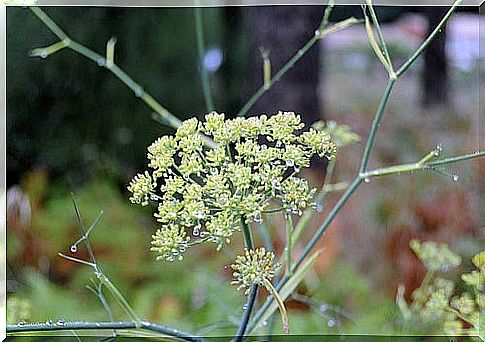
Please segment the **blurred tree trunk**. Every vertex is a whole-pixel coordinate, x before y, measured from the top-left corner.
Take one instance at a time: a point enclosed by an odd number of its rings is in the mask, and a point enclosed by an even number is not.
[[[320,21],[323,14],[323,7],[313,6],[259,6],[248,8],[246,14],[251,33],[253,62],[249,96],[263,84],[263,74],[261,49],[268,50],[273,75],[311,38]],[[251,110],[249,114],[262,113],[273,114],[279,110],[294,111],[302,116],[303,121],[307,124],[322,119],[321,100],[320,100],[321,46],[314,46],[296,65],[259,100]]]
[[[433,40],[424,53],[424,66],[422,74],[422,103],[425,108],[434,108],[448,105],[448,62],[446,52],[446,25],[440,34]],[[426,37],[431,33],[441,20],[448,9],[441,7],[428,7],[423,11],[428,21],[428,31]]]

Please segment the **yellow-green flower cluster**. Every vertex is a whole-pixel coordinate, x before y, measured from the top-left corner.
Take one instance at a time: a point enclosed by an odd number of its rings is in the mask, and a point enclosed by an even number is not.
[[[186,236],[186,232],[179,225],[170,224],[158,230],[152,237],[152,246],[150,250],[156,252],[158,255],[157,260],[162,259],[170,261],[179,260],[183,259],[182,253],[185,251],[188,246],[189,237]]]
[[[410,244],[411,249],[415,252],[418,257],[425,265],[429,270],[434,271],[443,271],[445,272],[452,268],[459,266],[461,262],[461,258],[457,255],[450,251],[447,245],[431,241],[427,241],[422,243],[417,240],[412,240]]]
[[[479,253],[472,258],[472,263],[476,266],[477,270],[461,275],[462,280],[474,291],[464,291],[456,295],[453,281],[438,277],[432,283],[428,280],[437,271],[449,270],[447,268],[458,266],[461,258],[451,252],[446,245],[433,242],[425,242],[421,244],[417,241],[413,240],[410,245],[415,252],[428,268],[428,273],[422,285],[413,294],[413,303],[409,306],[415,310],[422,323],[434,324],[438,323],[447,334],[454,335],[477,335],[479,331],[483,331],[483,321],[480,325],[479,316],[485,314],[485,300],[484,296],[485,284],[485,251]]]
[[[234,285],[239,285],[237,290],[244,289],[246,295],[249,293],[250,287],[254,284],[261,286],[266,286],[265,280],[270,281],[274,276],[276,270],[281,266],[274,261],[275,256],[274,253],[264,250],[266,249],[262,247],[250,250],[246,249],[245,255],[237,255],[235,263],[230,266],[234,271],[233,276],[236,278],[230,283]]]
[[[304,133],[299,132],[304,126],[299,116],[292,112],[280,112],[270,117],[265,116],[225,120],[225,115],[213,112],[206,115],[204,122],[194,118],[184,121],[173,136],[163,136],[148,147],[149,170],[134,177],[128,188],[132,195],[130,199],[133,203],[147,205],[150,200],[158,202],[158,209],[154,216],[162,226],[154,236],[152,250],[159,254],[159,259],[172,260],[180,259],[182,253],[192,244],[207,241],[214,242],[219,250],[229,242],[234,232],[239,231],[241,225],[260,221],[270,202],[275,204],[288,213],[298,214],[310,205],[314,192],[305,180],[297,177],[298,170],[309,166],[311,158],[316,154],[322,157],[333,158],[336,148],[328,133],[312,129]],[[206,137],[213,140],[215,147],[208,148],[203,144]]]
[[[130,198],[131,203],[140,204],[144,206],[148,205],[150,199],[154,199],[154,190],[156,187],[156,182],[152,178],[146,170],[143,174],[139,174],[135,176],[128,187],[128,190],[133,194]]]

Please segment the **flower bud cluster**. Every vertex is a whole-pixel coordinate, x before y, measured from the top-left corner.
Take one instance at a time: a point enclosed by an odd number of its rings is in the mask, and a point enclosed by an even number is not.
[[[171,260],[181,259],[182,253],[193,244],[207,241],[215,243],[218,250],[230,241],[233,233],[240,230],[241,223],[248,224],[254,221],[259,223],[272,198],[285,212],[298,214],[310,205],[314,192],[304,179],[297,177],[299,170],[309,166],[311,158],[316,155],[330,159],[334,157],[336,150],[329,133],[312,129],[303,133],[299,132],[304,126],[299,116],[292,112],[280,112],[270,117],[264,116],[226,120],[224,115],[213,112],[206,115],[204,122],[194,118],[184,121],[173,136],[163,136],[148,147],[149,170],[134,177],[127,189],[133,194],[130,198],[132,203],[147,205],[150,200],[157,202],[158,208],[154,216],[162,226],[153,237],[152,250],[159,254],[158,259]],[[211,138],[217,145],[212,148],[205,148],[204,138]]]

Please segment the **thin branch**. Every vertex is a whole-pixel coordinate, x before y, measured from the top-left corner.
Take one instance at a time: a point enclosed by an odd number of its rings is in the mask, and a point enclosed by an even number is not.
[[[431,42],[434,38],[443,28],[446,23],[450,17],[460,4],[462,0],[456,0],[441,21],[434,30],[428,37],[420,46],[399,69],[396,73],[397,77],[400,77],[414,62],[418,58]]]
[[[429,166],[437,166],[449,164],[463,161],[476,158],[485,156],[485,152],[482,152],[478,151],[473,153],[460,156],[447,158],[439,160],[433,161],[426,164]]]
[[[360,178],[367,179],[373,177],[377,177],[396,174],[407,173],[431,169],[435,167],[467,160],[478,158],[485,156],[485,152],[475,152],[475,153],[454,157],[441,159],[441,160],[425,162],[419,161],[415,163],[410,163],[380,168],[370,171],[361,174]],[[452,175],[453,178],[456,177]]]
[[[271,89],[273,85],[281,79],[317,42],[325,37],[329,34],[349,27],[361,22],[361,20],[350,18],[330,26],[328,26],[328,20],[334,5],[329,5],[326,9],[322,20],[314,34],[304,46],[295,53],[288,61],[269,81],[264,83],[248,101],[244,105],[237,114],[237,116],[245,116],[253,106],[265,93]]]
[[[328,193],[329,186],[335,169],[336,159],[334,158],[329,161],[327,165],[325,178],[324,183],[321,188],[314,200],[315,204],[318,206],[323,206],[325,198]],[[301,237],[311,218],[313,213],[313,209],[307,208],[304,212],[302,216],[298,221],[294,230],[292,238],[293,246],[295,246]]]
[[[19,325],[7,325],[6,330],[7,334],[11,335],[24,332],[47,332],[52,331],[87,330],[143,330],[155,332],[174,337],[187,341],[202,342],[205,340],[201,338],[190,334],[171,327],[156,324],[143,320],[140,327],[137,327],[136,323],[132,321],[106,322],[67,322],[47,324],[45,323],[39,323]]]
[[[371,0],[366,0],[366,3],[369,9],[370,16],[378,34],[378,38],[381,46],[382,48],[382,52],[386,60],[389,65],[391,70],[394,70],[390,56],[380,25]]]
[[[107,64],[104,57],[81,44],[74,41],[66,34],[59,27],[47,14],[37,7],[30,7],[31,10],[62,42],[63,40],[66,47],[80,54],[104,67],[110,71],[128,87],[139,97],[169,125],[176,129],[180,126],[181,122],[176,116],[171,113],[159,103],[138,84],[115,64]],[[48,51],[43,51],[47,54],[42,55],[42,49],[37,49],[35,50],[41,57],[48,57]]]
[[[244,306],[244,313],[240,324],[236,333],[235,342],[241,342],[243,339],[246,332],[250,317],[255,303],[258,290],[258,284],[253,284],[250,289],[250,293],[249,294],[245,305]],[[241,221],[241,226],[243,231],[245,243],[247,249],[254,249],[254,244],[250,227],[245,221],[245,220],[242,216]]]
[[[374,143],[377,130],[380,124],[381,119],[388,102],[392,89],[395,83],[396,79],[389,78],[386,88],[375,115],[372,123],[370,131],[364,150],[359,169],[359,173],[363,173],[366,170],[370,155]]]
[[[196,0],[196,6],[198,6],[194,8],[194,15],[196,35],[197,45],[197,50],[199,69],[201,77],[203,93],[207,112],[213,111],[215,107],[211,92],[210,87],[209,77],[206,69],[204,65],[204,61],[205,47],[203,27],[202,9],[198,7],[199,3]]]
[[[293,246],[292,241],[293,227],[293,223],[292,218],[290,214],[286,214],[285,216],[286,222],[286,253],[286,272],[289,276],[290,275],[292,274],[291,261],[292,250]]]

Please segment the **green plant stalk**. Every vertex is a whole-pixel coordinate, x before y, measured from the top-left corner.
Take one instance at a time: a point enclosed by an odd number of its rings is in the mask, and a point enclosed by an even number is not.
[[[319,34],[314,34],[307,43],[292,56],[288,61],[271,79],[264,83],[248,101],[244,105],[237,114],[237,116],[245,116],[248,112],[259,99],[261,97],[293,67],[318,41],[329,34],[346,28],[361,22],[361,21],[354,18],[350,18],[335,24],[327,28],[328,20],[325,24],[325,17],[323,18],[318,30]]]
[[[383,65],[391,78],[395,78],[395,74],[391,66],[385,57],[380,47],[375,38],[373,30],[371,26],[370,21],[368,17],[364,11],[365,19],[365,27],[367,34],[369,42],[375,54],[380,61]]]
[[[206,69],[204,66],[204,61],[205,47],[203,27],[202,8],[198,7],[199,3],[196,0],[196,6],[198,6],[194,8],[194,14],[196,34],[198,59],[204,97],[207,112],[214,111],[215,107],[211,92],[210,87],[209,77]]]
[[[369,161],[370,154],[372,150],[378,128],[389,99],[392,90],[396,80],[397,79],[389,78],[387,85],[373,120],[370,131],[364,150],[359,169],[359,173],[363,173],[366,169]]]
[[[7,325],[6,330],[7,334],[22,336],[24,335],[19,333],[34,332],[71,331],[76,330],[139,330],[144,330],[159,333],[168,336],[172,336],[185,341],[202,342],[205,340],[203,339],[173,328],[148,322],[149,321],[141,321],[141,326],[137,328],[135,322],[130,321],[108,322],[72,322],[68,321],[61,324],[57,323],[47,324],[43,324]]]
[[[110,66],[106,63],[106,59],[102,56],[86,47],[76,42],[69,38],[49,16],[38,7],[30,7],[31,11],[62,41],[63,41],[66,47],[103,66],[110,71],[139,97],[165,121],[174,128],[178,128],[180,126],[181,122],[176,116],[171,113],[159,103],[138,84],[114,63]],[[37,49],[34,51],[41,51],[44,49]]]
[[[478,152],[455,157],[445,158],[440,160],[427,162],[423,162],[421,161],[414,163],[403,164],[399,165],[380,168],[360,174],[364,178],[378,177],[388,175],[412,172],[430,169],[432,167],[454,163],[461,161],[468,160],[485,156],[485,152]]]
[[[384,37],[376,14],[373,7],[372,0],[366,0],[366,3],[369,8],[369,12],[373,23],[376,29],[378,36],[379,41],[382,48],[382,52],[386,60],[390,67],[390,70],[394,70],[393,68],[392,61],[390,57]]]
[[[117,288],[111,282],[108,277],[101,273],[99,276],[100,281],[110,292],[131,319],[134,321],[137,328],[140,328],[142,324],[140,319]]]
[[[326,230],[337,214],[342,208],[347,201],[361,183],[363,179],[357,176],[352,183],[329,213],[324,221],[312,238],[305,247],[302,253],[291,268],[292,272],[295,273],[298,268],[304,261]],[[272,299],[268,298],[255,315],[249,324],[248,330],[251,331],[259,321],[271,304]],[[276,290],[279,291],[288,281],[291,277],[287,274],[285,274],[276,286]]]
[[[399,77],[407,70],[422,53],[427,47],[434,38],[443,28],[446,23],[450,17],[460,4],[462,0],[456,0],[438,25],[428,37],[420,46],[408,59],[399,69],[396,73],[396,76]]]
[[[455,157],[446,158],[429,162],[428,161],[427,165],[432,167],[437,166],[449,164],[463,161],[481,157],[485,156],[485,152],[482,152],[478,151],[473,153],[459,156]]]
[[[313,201],[318,205],[322,205],[326,196],[328,192],[329,185],[331,181],[335,167],[336,159],[334,158],[329,161],[327,165],[325,179],[321,189]],[[309,208],[304,211],[302,216],[299,220],[293,232],[292,237],[292,245],[295,246],[298,242],[307,226],[313,214],[313,209]]]
[[[454,11],[461,0],[457,0],[430,36],[418,49],[414,55],[405,64],[405,69],[401,68],[394,77],[390,77],[378,108],[375,115],[362,157],[358,174],[342,196],[332,209],[318,230],[310,240],[294,265],[292,270],[296,270],[309,254],[315,245],[324,233],[336,215],[365,178],[363,175],[365,173],[376,135],[381,119],[388,102],[394,83],[412,64],[422,52]],[[249,331],[253,329],[269,307],[273,299],[268,298],[255,315],[249,324]],[[479,152],[472,155],[460,156],[461,157],[450,158],[450,162],[459,161],[481,156],[484,154]],[[275,288],[279,291],[290,278],[288,275],[284,275]],[[442,160],[439,164],[435,163],[428,163],[429,166],[442,165],[449,163]]]
[[[250,291],[245,305],[244,306],[245,310],[240,324],[236,333],[234,341],[237,342],[241,342],[243,339],[247,329],[248,323],[256,300],[258,289],[258,284],[253,284],[250,289]],[[244,237],[245,245],[247,249],[254,249],[254,244],[251,230],[249,226],[245,221],[244,217],[241,217],[241,226],[243,233]]]
[[[286,272],[289,276],[290,275],[292,274],[291,261],[292,250],[293,246],[292,242],[293,224],[292,219],[290,214],[286,214],[286,248],[285,246],[286,254]]]
[[[279,295],[277,291],[269,280],[265,278],[264,281],[264,285],[268,291],[273,297],[276,301],[281,315],[283,330],[286,333],[290,332],[289,331],[289,321],[287,312],[283,301]]]

